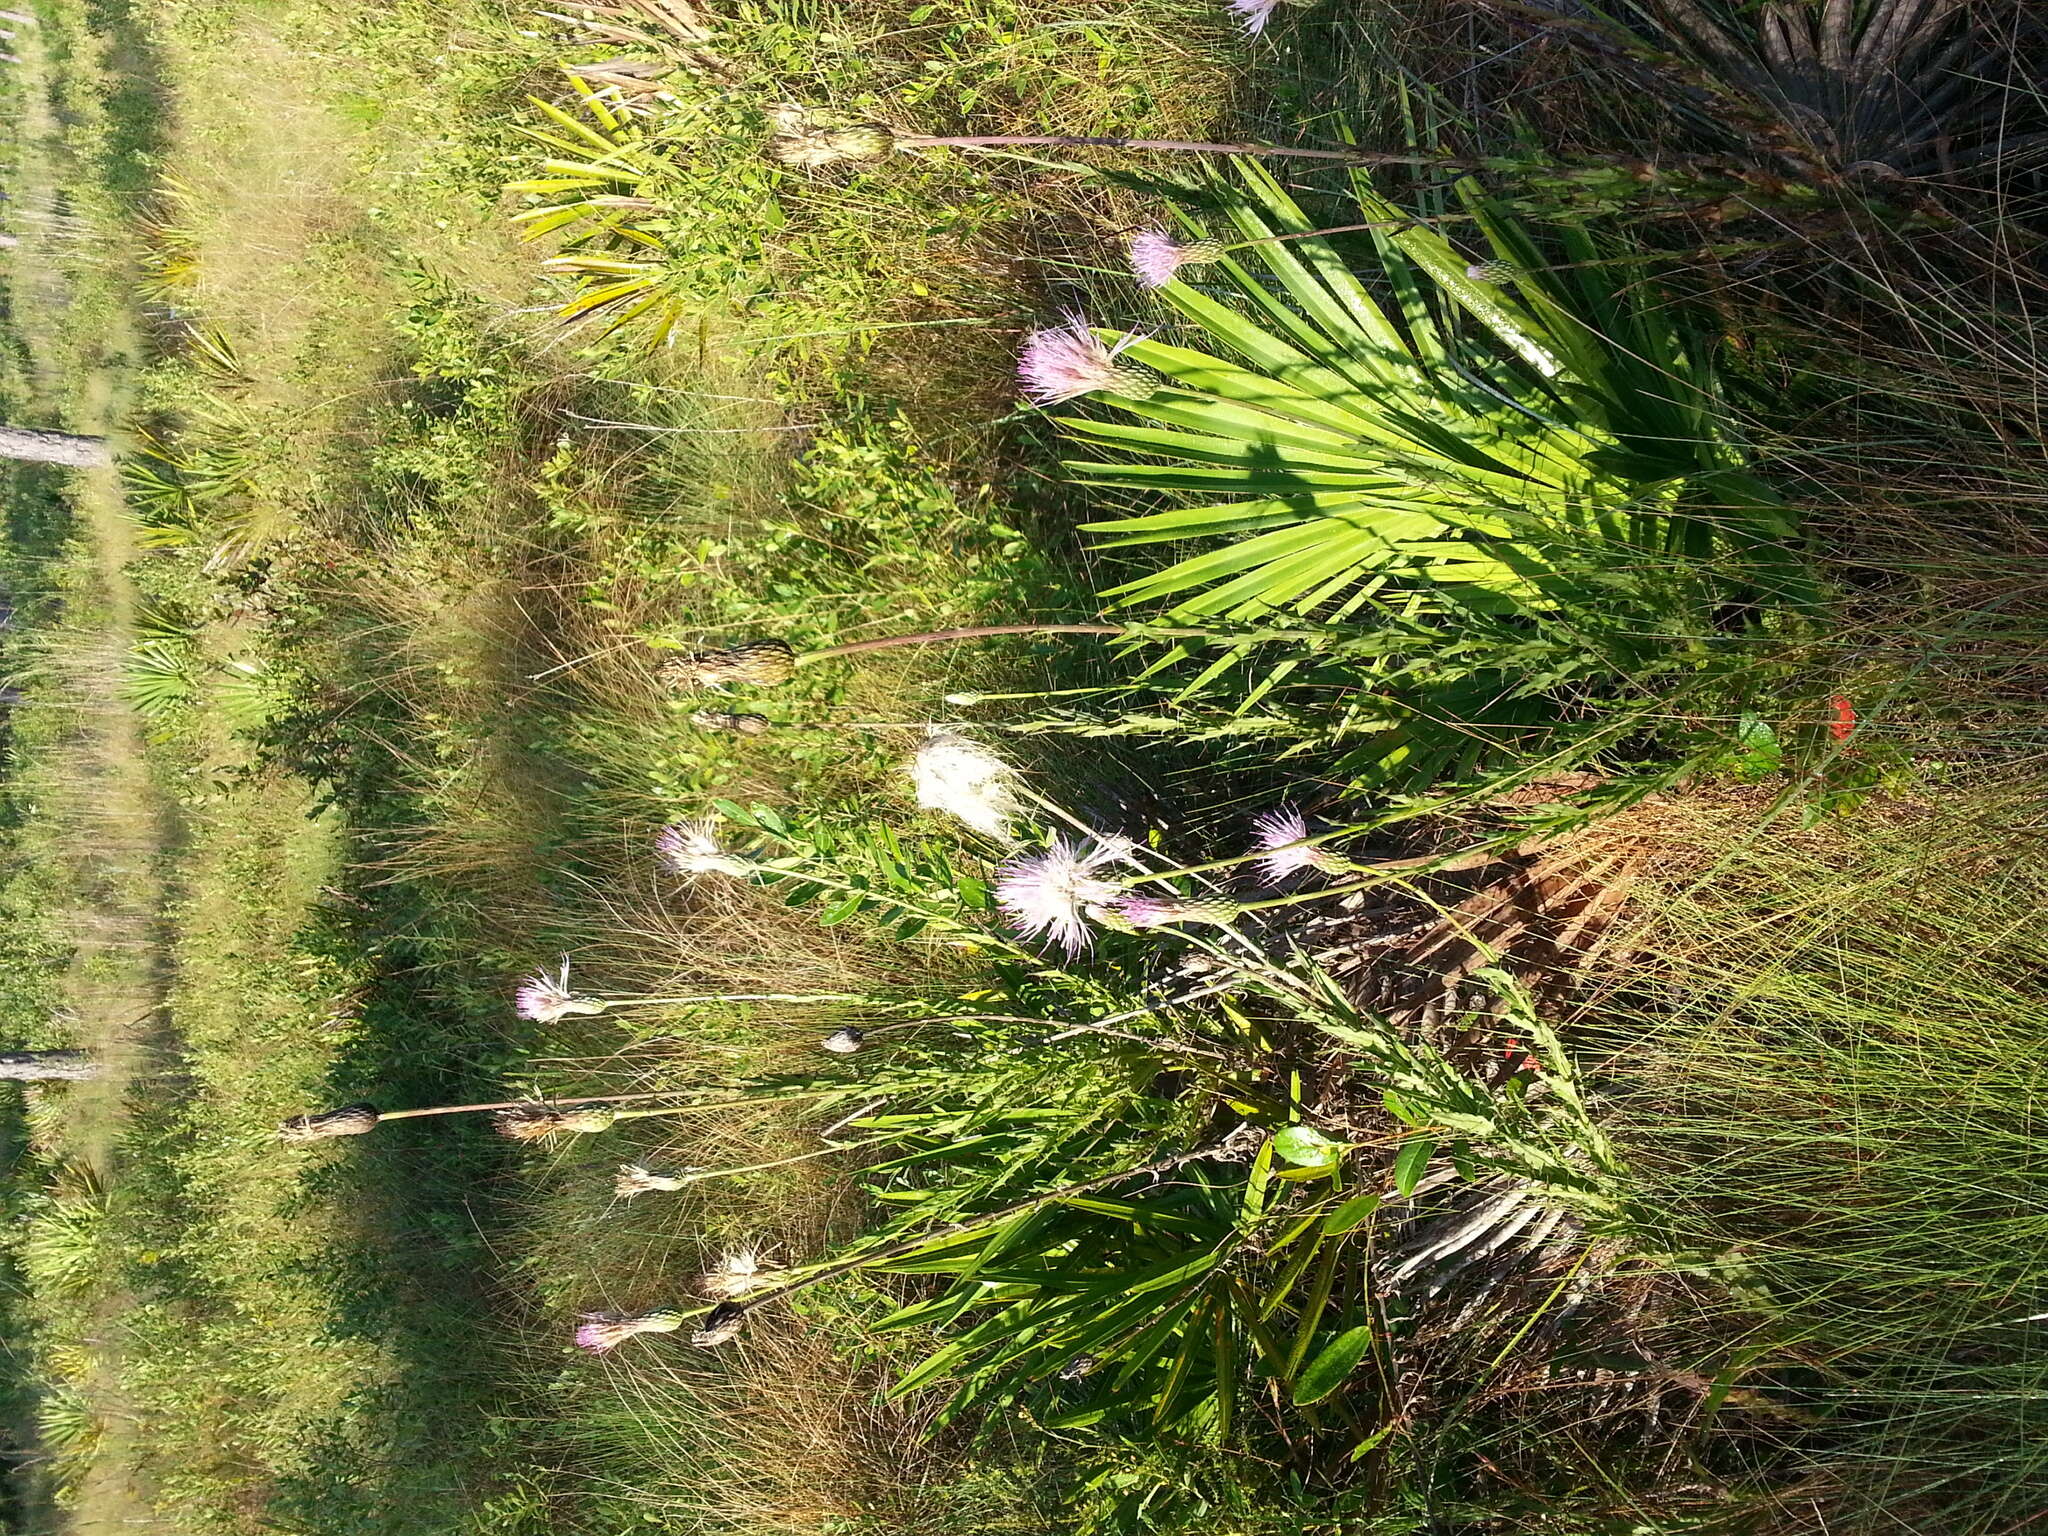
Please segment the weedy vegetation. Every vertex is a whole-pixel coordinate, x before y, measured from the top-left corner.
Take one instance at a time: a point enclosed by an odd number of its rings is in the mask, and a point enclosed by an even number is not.
[[[2040,1515],[2044,1208],[2038,1109],[2041,677],[2040,51],[2028,8],[1918,3],[1352,6],[1225,0],[601,0],[590,5],[42,2],[14,46],[7,408],[118,438],[117,474],[9,469],[0,948],[22,1044],[95,1048],[103,1082],[6,1088],[8,1397],[23,1531],[149,1520],[200,1533],[913,1533],[2017,1533]]]

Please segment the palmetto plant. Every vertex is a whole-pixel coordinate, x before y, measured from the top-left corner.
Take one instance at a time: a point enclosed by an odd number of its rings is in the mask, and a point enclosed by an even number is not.
[[[1145,713],[1219,738],[1242,734],[1256,710],[1288,752],[1340,750],[1336,764],[1358,784],[1414,791],[1480,779],[1520,751],[1567,770],[1692,710],[1675,706],[1718,678],[1716,633],[1754,630],[1778,603],[1797,608],[1812,597],[1789,509],[1747,469],[1719,408],[1710,358],[1645,285],[1638,263],[1613,260],[1585,230],[1557,230],[1550,260],[1529,232],[1469,193],[1465,210],[1494,260],[1479,265],[1358,181],[1354,188],[1372,257],[1357,271],[1260,165],[1239,163],[1239,183],[1211,189],[1238,242],[1178,274],[1215,272],[1214,282],[1167,281],[1159,292],[1206,347],[1146,337],[1120,347],[1125,376],[1099,398],[1126,420],[1068,414],[1061,422],[1077,439],[1127,455],[1070,464],[1082,482],[1194,503],[1089,525],[1113,547],[1196,543],[1196,552],[1106,592],[1121,604],[1169,604],[1167,617],[1273,628],[1314,620],[1329,632],[1309,653],[1244,644],[1190,677],[1176,655],[1148,667],[1125,692],[1159,698]],[[1093,729],[1121,730],[1131,719],[1110,710]]]
[[[1239,253],[1195,269],[1219,273],[1222,296],[1176,280],[1160,295],[1215,351],[1141,338],[1120,355],[1159,374],[1161,387],[1104,396],[1139,425],[1070,415],[1061,424],[1082,440],[1145,460],[1071,464],[1086,485],[1233,498],[1090,525],[1116,547],[1228,537],[1230,541],[1107,593],[1125,603],[1171,602],[1173,617],[1348,613],[1371,595],[1405,594],[1414,610],[1538,611],[1553,607],[1608,569],[1737,554],[1750,581],[1783,564],[1792,518],[1767,488],[1746,473],[1718,415],[1708,360],[1647,291],[1633,263],[1612,264],[1583,230],[1557,232],[1565,268],[1551,272],[1529,234],[1475,200],[1470,209],[1510,281],[1489,281],[1439,233],[1411,222],[1360,179],[1354,191],[1374,248],[1372,287],[1344,261],[1315,225],[1260,165],[1238,162],[1243,193],[1218,184],[1214,196],[1240,232]]]
[[[1603,9],[1617,36],[1680,87],[1674,103],[1711,135],[1744,130],[1743,143],[1785,169],[1808,177],[1937,178],[2003,175],[2048,161],[2048,18],[2030,0],[1770,0],[1758,5],[1726,0],[1617,0]]]
[[[126,503],[140,525],[138,542],[152,548],[180,548],[211,543],[209,565],[219,568],[245,559],[265,538],[266,517],[253,486],[263,460],[261,430],[238,400],[210,392],[199,397],[188,425],[175,434],[138,433],[145,451],[127,458],[121,465]],[[236,353],[218,333],[193,332],[195,349],[222,385],[231,389],[240,382]]]
[[[590,319],[603,337],[634,327],[652,347],[669,342],[694,309],[690,288],[683,285],[671,256],[679,189],[688,172],[672,158],[649,114],[614,97],[611,101],[577,74],[568,76],[581,117],[536,97],[531,101],[550,126],[522,128],[522,133],[551,152],[540,164],[543,175],[509,184],[507,191],[539,199],[513,217],[531,240],[570,230],[570,240],[542,263],[546,270],[569,279],[578,291],[558,312],[566,319]]]
[[[123,697],[148,719],[160,720],[192,702],[197,696],[201,666],[197,653],[190,645],[159,638],[142,640],[132,647],[123,662],[120,690]]]

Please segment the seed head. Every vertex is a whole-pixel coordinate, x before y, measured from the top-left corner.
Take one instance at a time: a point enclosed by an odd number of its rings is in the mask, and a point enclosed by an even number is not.
[[[995,893],[997,904],[1024,935],[1049,934],[1073,959],[1092,942],[1085,918],[1108,908],[1123,894],[1120,886],[1097,873],[1107,864],[1130,856],[1129,840],[1117,839],[1081,845],[1060,837],[1044,852],[1014,859],[1000,867]]]
[[[1142,338],[1135,334],[1126,335],[1112,346],[1101,341],[1083,316],[1069,311],[1060,325],[1035,330],[1027,339],[1018,361],[1018,374],[1024,395],[1039,406],[1055,406],[1098,391],[1138,402],[1150,398],[1161,387],[1158,378],[1148,370],[1117,361],[1123,352]]]
[[[832,125],[823,121],[809,109],[794,105],[779,107],[771,114],[773,129],[767,148],[770,158],[796,168],[817,169],[848,161],[874,160],[887,155],[895,145],[895,133],[881,124]]]
[[[1012,841],[1009,825],[1021,812],[1017,770],[985,746],[952,732],[932,727],[909,765],[919,806],[946,813],[1003,844]]]
[[[717,823],[709,818],[698,818],[665,828],[656,838],[656,852],[675,872],[689,877],[711,874],[744,877],[751,873],[752,865],[721,847],[716,836]]]
[[[854,1054],[863,1048],[865,1041],[865,1033],[857,1027],[847,1026],[834,1031],[820,1042],[821,1048],[830,1053],[846,1055]]]
[[[1114,904],[1115,913],[1133,928],[1146,929],[1183,924],[1225,924],[1235,919],[1242,909],[1238,903],[1225,899],[1204,899],[1169,896],[1125,896]]]
[[[770,1283],[778,1272],[775,1268],[762,1265],[757,1252],[750,1246],[723,1253],[718,1264],[701,1276],[698,1283],[700,1293],[715,1300],[732,1300],[740,1298]]]
[[[616,1122],[616,1111],[604,1106],[577,1106],[563,1109],[536,1103],[498,1111],[494,1116],[494,1128],[502,1135],[517,1141],[539,1141],[557,1134],[589,1134],[609,1130]]]
[[[675,1307],[659,1307],[640,1314],[602,1313],[585,1314],[575,1334],[576,1346],[592,1353],[606,1353],[629,1339],[642,1334],[676,1332],[686,1322],[686,1312]]]
[[[687,1187],[688,1179],[681,1176],[660,1174],[636,1163],[620,1164],[615,1180],[615,1191],[619,1199],[630,1200],[650,1192],[672,1192]]]
[[[1278,884],[1303,870],[1313,869],[1326,874],[1344,873],[1350,868],[1348,861],[1319,847],[1301,846],[1310,835],[1306,819],[1292,806],[1284,806],[1254,818],[1255,844],[1263,853],[1258,862],[1262,878],[1268,884]]]
[[[705,1320],[705,1326],[691,1336],[690,1343],[697,1348],[714,1348],[729,1342],[741,1332],[747,1312],[746,1306],[736,1301],[725,1301],[714,1307]]]
[[[558,977],[543,971],[523,981],[515,991],[515,1010],[520,1018],[551,1024],[566,1016],[603,1014],[609,1006],[603,1001],[577,995],[569,989],[569,963],[565,957]]]
[[[1162,230],[1146,229],[1131,237],[1128,247],[1129,265],[1142,287],[1157,290],[1174,281],[1183,266],[1211,263],[1222,260],[1227,251],[1219,241],[1205,239],[1184,243],[1178,242]]]
[[[366,1134],[376,1128],[380,1120],[380,1112],[369,1103],[358,1103],[320,1112],[292,1117],[282,1122],[278,1132],[280,1140],[289,1144],[298,1144],[339,1137]]]

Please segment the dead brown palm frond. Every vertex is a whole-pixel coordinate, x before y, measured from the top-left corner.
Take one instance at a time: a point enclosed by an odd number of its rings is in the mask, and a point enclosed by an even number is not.
[[[612,0],[562,9],[541,9],[538,14],[579,38],[616,47],[651,50],[662,57],[651,74],[646,60],[616,59],[573,68],[594,84],[615,86],[622,95],[650,94],[660,89],[659,80],[671,68],[679,68],[698,77],[728,83],[735,78],[729,63],[711,46],[715,34],[708,15],[690,0]]]
[[[1505,971],[1536,992],[1566,985],[1606,948],[1646,854],[1633,838],[1612,827],[1566,841],[1503,851],[1498,860],[1480,867],[1375,890],[1314,925],[1317,954],[1345,983],[1355,1001],[1400,1027],[1423,1030],[1451,1027],[1463,1032],[1462,1051],[1496,1053],[1502,1075],[1512,1074],[1521,1053],[1489,1027],[1502,1006],[1496,989],[1473,983],[1473,974],[1488,967]]]
[[[1567,30],[1614,45],[1659,76],[1668,104],[1695,128],[1738,143],[1775,169],[1817,182],[1852,181],[1869,186],[1916,180],[1995,183],[2048,164],[2048,11],[2028,0],[1771,0],[1747,6],[1732,0],[1620,0],[1567,15],[1557,7],[1495,1],[1500,10],[1569,24]]]

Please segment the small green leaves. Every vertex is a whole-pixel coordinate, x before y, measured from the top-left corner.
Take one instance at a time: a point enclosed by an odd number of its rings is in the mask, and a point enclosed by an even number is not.
[[[1746,712],[1739,719],[1736,729],[1737,749],[1733,757],[1733,767],[1741,777],[1753,779],[1764,777],[1780,770],[1783,764],[1783,747],[1774,728],[1756,714]]]

